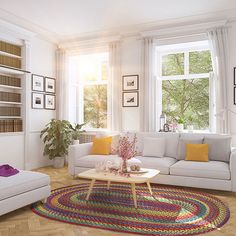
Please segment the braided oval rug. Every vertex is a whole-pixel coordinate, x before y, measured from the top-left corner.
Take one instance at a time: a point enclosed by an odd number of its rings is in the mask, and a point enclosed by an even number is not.
[[[152,198],[145,184],[136,186],[138,209],[134,208],[130,185],[113,183],[108,191],[107,186],[104,182],[97,182],[94,186],[88,202],[85,199],[89,187],[89,183],[80,184],[61,188],[53,190],[51,195],[45,204],[39,202],[32,206],[32,211],[41,216],[51,219],[69,223],[91,227],[95,227],[107,230],[144,235],[198,235],[218,229],[224,225],[228,220],[230,216],[229,208],[220,200],[212,195],[183,188],[151,184],[154,193]]]

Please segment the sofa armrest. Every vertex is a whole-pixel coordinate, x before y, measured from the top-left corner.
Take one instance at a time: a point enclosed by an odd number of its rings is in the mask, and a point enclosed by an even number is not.
[[[91,153],[92,143],[85,143],[81,144],[71,145],[69,146],[68,161],[68,168],[69,172],[71,175],[75,175],[75,164],[76,160],[82,157],[90,154]]]
[[[233,192],[236,192],[236,148],[232,148],[230,158],[230,171],[231,175],[232,189]]]

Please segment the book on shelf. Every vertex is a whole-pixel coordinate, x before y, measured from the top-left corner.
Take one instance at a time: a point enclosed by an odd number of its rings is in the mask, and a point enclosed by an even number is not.
[[[21,116],[21,108],[19,107],[2,107],[4,106],[0,107],[0,116]]]
[[[2,41],[0,41],[0,51],[1,51],[11,54],[19,56],[21,56],[21,46],[16,45]]]
[[[20,103],[21,101],[21,94],[17,93],[13,93],[0,91],[0,101],[13,102],[15,102]]]
[[[16,77],[12,77],[4,75],[1,75],[0,73],[0,83],[1,85],[12,86],[17,87],[21,87],[21,79]]]
[[[8,56],[4,55],[0,55],[0,64],[3,65],[12,67],[16,68],[21,69],[21,59]]]

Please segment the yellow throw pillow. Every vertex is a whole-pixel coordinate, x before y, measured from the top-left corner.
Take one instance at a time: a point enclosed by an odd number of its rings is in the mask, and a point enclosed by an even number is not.
[[[186,144],[186,155],[185,160],[189,161],[193,161],[208,162],[208,144]]]
[[[90,154],[99,155],[106,155],[110,154],[111,145],[112,141],[112,137],[96,138],[96,136],[93,140],[92,153]]]

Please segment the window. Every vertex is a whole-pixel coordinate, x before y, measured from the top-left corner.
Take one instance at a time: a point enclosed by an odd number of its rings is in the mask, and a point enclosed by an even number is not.
[[[158,62],[158,77],[161,88],[160,96],[157,98],[162,100],[161,108],[163,113],[165,113],[167,117],[168,123],[175,123],[179,119],[184,120],[185,127],[192,124],[196,130],[209,130],[210,125],[211,107],[214,104],[210,104],[210,89],[211,83],[209,79],[212,68],[211,56],[208,45],[208,41],[199,41],[201,42],[186,43],[182,44],[168,45],[157,47]]]
[[[86,128],[94,129],[101,128],[107,128],[107,108],[108,110],[107,101],[108,75],[108,53],[98,53],[94,54],[85,54],[71,57],[69,62],[70,66],[70,113],[70,121],[77,123],[86,123]]]

